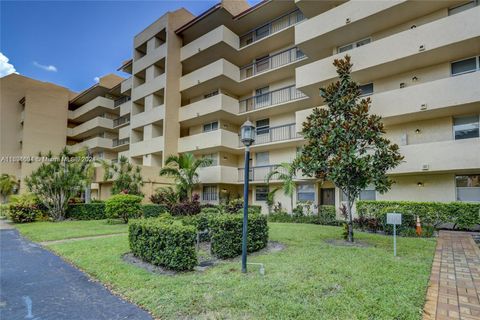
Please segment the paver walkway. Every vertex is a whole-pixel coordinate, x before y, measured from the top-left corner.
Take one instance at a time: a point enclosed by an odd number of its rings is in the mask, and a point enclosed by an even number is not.
[[[444,231],[440,231],[433,263],[425,307],[423,317],[424,320],[463,319],[467,320],[480,319],[480,250],[478,246],[474,241],[471,233],[466,232]]]
[[[149,314],[136,306],[113,295],[99,283],[92,281],[83,273],[65,262],[60,258],[40,246],[25,239],[19,235],[17,230],[11,229],[4,223],[0,223],[0,319],[73,320],[118,320],[122,319],[141,320],[151,320],[152,318]]]

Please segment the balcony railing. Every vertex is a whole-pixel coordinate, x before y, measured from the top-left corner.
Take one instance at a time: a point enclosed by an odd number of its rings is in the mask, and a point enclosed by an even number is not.
[[[129,96],[125,96],[115,100],[114,102],[114,106],[115,108],[128,101],[130,101],[131,97]]]
[[[240,48],[260,40],[272,34],[302,21],[306,18],[299,9],[279,17],[245,34],[240,37]]]
[[[127,137],[128,138],[118,139],[113,139],[113,147],[116,147],[128,144],[129,142],[129,138]]]
[[[280,165],[267,165],[263,166],[259,166],[251,167],[249,170],[249,181],[259,181],[266,182],[267,175],[274,171],[278,169],[279,171],[283,170],[278,166]],[[238,174],[239,180],[240,182],[244,181],[245,177],[244,176],[244,172],[245,168],[238,168]],[[271,180],[275,180],[275,175],[271,176]]]
[[[294,139],[303,137],[298,133],[296,131],[296,126],[294,122],[293,124],[289,124],[273,127],[267,128],[263,128],[257,131],[255,139],[254,145],[257,145],[274,142],[283,141]],[[239,140],[239,146],[242,147],[243,143]]]
[[[114,128],[120,126],[124,124],[128,124],[130,122],[130,118],[129,115],[125,115],[125,116],[120,117],[113,120],[113,126]]]
[[[255,61],[255,62],[245,66],[240,69],[240,79],[242,80],[264,72],[268,71],[304,58],[306,57],[302,51],[296,47],[294,47],[267,57],[262,58]]]
[[[254,110],[295,100],[308,97],[300,91],[295,88],[295,85],[291,85],[293,86],[286,87],[262,94],[261,94],[239,101],[239,112],[241,113]]]

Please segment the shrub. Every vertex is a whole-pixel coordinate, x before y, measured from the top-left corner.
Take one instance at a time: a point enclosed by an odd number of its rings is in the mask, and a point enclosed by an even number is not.
[[[142,219],[129,223],[129,245],[134,255],[147,262],[177,271],[183,271],[192,270],[197,263],[197,259],[195,246],[196,238],[196,231],[195,227],[181,224],[182,223],[164,219]]]
[[[134,195],[124,194],[118,194],[111,197],[105,201],[105,213],[107,218],[122,219],[126,223],[128,223],[129,218],[134,218],[139,217],[142,213],[142,209],[140,204],[142,200],[142,197]]]
[[[152,203],[167,206],[167,207],[175,204],[179,201],[179,197],[178,192],[171,187],[162,187],[164,188],[160,188],[156,189],[156,193],[150,196],[150,200]]]
[[[220,258],[231,258],[240,255],[242,251],[242,235],[243,215],[239,214],[223,214],[219,215],[213,216],[209,219],[209,224],[211,240],[211,250],[214,255]],[[268,229],[266,216],[255,214],[248,214],[248,223],[247,252],[252,253],[266,247],[268,240]]]
[[[200,203],[199,200],[199,195],[195,194],[192,199],[192,201],[186,201],[172,205],[169,209],[170,213],[175,216],[183,216],[194,215],[200,213],[201,209]]]
[[[326,225],[333,225],[335,226],[342,225],[343,221],[338,221],[336,218],[336,211],[334,206],[328,205],[319,206],[318,210],[318,214],[305,215],[299,213],[291,215],[284,211],[272,213],[268,217],[269,222],[291,223],[306,223]]]
[[[105,211],[105,203],[88,203],[90,204],[82,203],[77,204],[70,204],[66,211],[66,218],[74,219],[79,220],[98,220],[106,218]]]
[[[142,206],[143,216],[144,218],[148,218],[157,217],[164,213],[168,212],[168,210],[166,206],[157,204],[146,204]]]
[[[356,205],[358,216],[377,218],[385,232],[391,233],[391,226],[385,224],[387,212],[397,212],[402,213],[402,227],[409,227],[414,228],[417,214],[420,218],[423,226],[437,226],[444,223],[453,223],[455,228],[466,229],[471,228],[480,223],[480,203],[450,202],[452,203],[430,202],[393,201],[358,201]]]
[[[233,214],[237,214],[243,207],[243,199],[239,198],[235,199],[233,199],[224,205],[223,210],[226,213]]]
[[[21,195],[11,197],[10,200],[11,201],[8,207],[7,215],[9,219],[15,223],[25,223],[32,222],[36,220],[42,216],[42,208],[37,198],[32,194],[26,193]]]

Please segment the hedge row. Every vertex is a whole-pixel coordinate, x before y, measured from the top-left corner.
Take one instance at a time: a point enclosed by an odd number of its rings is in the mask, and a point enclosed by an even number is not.
[[[480,224],[480,203],[454,202],[447,203],[435,202],[388,201],[357,201],[356,208],[359,219],[372,218],[376,218],[381,228],[388,232],[389,227],[386,223],[386,214],[390,212],[395,212],[402,213],[402,225],[406,227],[415,228],[416,216],[419,216],[423,225],[428,225],[436,227],[442,224],[449,223],[453,224],[456,228],[463,229],[468,229]]]
[[[339,225],[343,222],[337,220],[335,206],[331,205],[325,205],[319,207],[318,214],[308,215],[291,215],[285,212],[279,213],[273,213],[268,216],[268,220],[271,222],[294,223],[308,223],[324,225]]]
[[[70,204],[67,209],[66,213],[66,217],[70,219],[81,220],[97,220],[106,219],[107,217],[105,213],[105,203],[90,203],[88,204],[82,203],[78,204]],[[156,217],[162,214],[168,212],[165,206],[154,204],[146,204],[142,206],[143,217],[147,218]]]
[[[242,253],[242,238],[243,214],[222,214],[220,215],[214,215],[209,219],[209,223],[211,242],[211,253],[220,258],[230,258],[238,256]],[[247,252],[254,252],[266,247],[268,240],[268,232],[267,219],[265,216],[257,214],[249,214],[248,221]]]
[[[178,221],[167,218],[157,218],[153,219],[144,219],[133,221],[129,224],[129,245],[134,255],[149,263],[162,266],[175,271],[185,271],[192,270],[197,264],[197,258],[195,245],[196,243],[196,228],[193,226],[184,225]]]

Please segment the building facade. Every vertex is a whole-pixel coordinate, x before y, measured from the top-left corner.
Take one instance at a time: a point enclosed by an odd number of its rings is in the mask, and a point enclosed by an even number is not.
[[[300,0],[290,1],[266,0],[252,7],[244,0],[224,0],[196,17],[184,9],[167,13],[133,38],[132,59],[125,61],[119,69],[128,75],[126,79],[113,78],[105,79],[101,95],[89,92],[69,100],[68,129],[64,128],[67,144],[86,144],[91,151],[112,160],[124,155],[155,177],[169,155],[188,153],[212,159],[212,166],[200,168],[198,193],[202,202],[217,203],[242,196],[245,147],[239,141],[239,127],[248,119],[256,125],[256,142],[251,148],[249,200],[266,208],[266,197],[269,191],[264,178],[281,163],[292,161],[304,143],[301,133],[302,125],[312,108],[324,106],[318,90],[337,78],[332,61],[349,53],[353,63],[352,77],[360,84],[363,95],[372,97],[371,112],[383,117],[388,138],[399,145],[406,161],[389,173],[396,182],[388,193],[380,194],[372,188],[363,191],[360,198],[376,200],[447,201],[480,201],[480,8],[477,1],[355,1],[336,0],[320,1]],[[313,203],[313,211],[319,205],[334,205],[338,208],[342,202],[342,193],[332,184],[299,177],[293,202],[279,190],[274,197],[287,210],[301,202]],[[99,120],[99,112],[83,118],[76,112],[95,100],[103,100],[107,94],[113,98],[104,113],[109,115]],[[281,182],[273,179],[270,188],[278,187]],[[104,198],[100,189],[97,197]],[[97,136],[104,131],[108,136]]]

